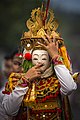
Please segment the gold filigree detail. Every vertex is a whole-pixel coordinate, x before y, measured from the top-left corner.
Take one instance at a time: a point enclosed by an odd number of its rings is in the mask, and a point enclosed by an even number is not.
[[[34,110],[43,110],[50,109],[54,109],[58,107],[59,107],[57,101],[55,100],[51,101],[53,102],[50,101],[42,103],[37,103],[33,102],[35,103],[32,102],[28,103],[24,102],[24,105],[27,106],[28,106]],[[47,108],[44,106],[47,105]]]
[[[24,41],[31,41],[31,43],[32,45],[34,41],[34,43],[39,41],[39,39],[43,39],[42,38],[43,35],[45,38],[45,33],[47,33],[52,39],[53,35],[55,38],[57,36],[57,38],[60,38],[58,33],[56,31],[58,27],[58,24],[56,20],[55,21],[54,13],[51,9],[50,11],[49,9],[47,18],[44,25],[44,20],[43,20],[45,15],[45,11],[42,11],[41,8],[36,9],[32,10],[31,15],[31,16],[26,22],[26,27],[29,29],[28,32],[24,32],[22,38],[21,39],[21,43],[27,50],[29,49],[25,46],[27,46],[27,42]],[[33,46],[34,48],[33,44],[32,47],[30,48],[31,50]],[[33,39],[33,42],[30,40]],[[40,41],[40,43],[41,42],[43,41]],[[54,32],[55,34],[53,34]],[[56,34],[56,36],[54,35]],[[35,40],[36,38],[36,42]]]

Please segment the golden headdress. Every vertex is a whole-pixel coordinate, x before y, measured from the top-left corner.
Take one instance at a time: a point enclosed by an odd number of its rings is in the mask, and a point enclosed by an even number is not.
[[[46,33],[52,38],[53,34],[55,38],[55,35],[57,39],[58,38],[60,39],[59,35],[56,31],[58,27],[58,24],[54,17],[54,13],[53,11],[49,9],[47,14],[47,18],[45,20],[46,14],[46,10],[43,10],[43,4],[42,7],[37,9],[32,10],[31,15],[31,17],[26,21],[26,25],[29,30],[28,32],[24,32],[21,39],[21,43],[28,51],[28,49],[32,49],[32,48],[35,44],[35,43],[39,41],[42,42],[43,42],[42,40],[42,36],[46,37],[45,36],[45,32]]]
[[[29,29],[28,32],[24,32],[21,38],[21,45],[28,51],[32,50],[36,45],[36,43],[41,42],[45,44],[42,38],[42,36],[45,37],[45,33],[46,33],[50,36],[51,40],[52,38],[56,38],[57,41],[58,39],[59,47],[59,52],[60,54],[63,58],[64,63],[69,70],[70,68],[70,61],[67,54],[66,48],[65,48],[63,39],[62,39],[57,31],[58,25],[58,24],[54,16],[54,14],[53,10],[49,9],[48,10],[49,4],[49,0],[48,1],[48,3],[46,9],[43,9],[43,5],[43,3],[41,8],[39,8],[32,10],[31,15],[31,16],[26,22],[26,27]]]

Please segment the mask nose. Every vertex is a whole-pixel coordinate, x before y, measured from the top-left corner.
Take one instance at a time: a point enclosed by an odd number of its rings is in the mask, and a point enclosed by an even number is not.
[[[42,62],[40,58],[39,58],[37,62],[39,64],[43,63]]]

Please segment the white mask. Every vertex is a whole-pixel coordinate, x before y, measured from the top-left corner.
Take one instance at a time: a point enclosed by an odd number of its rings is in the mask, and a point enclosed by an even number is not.
[[[44,66],[40,67],[41,71],[45,71],[48,67],[49,69],[50,64],[48,52],[45,50],[34,50],[32,54],[32,63],[35,65],[40,64],[44,64],[42,65]]]

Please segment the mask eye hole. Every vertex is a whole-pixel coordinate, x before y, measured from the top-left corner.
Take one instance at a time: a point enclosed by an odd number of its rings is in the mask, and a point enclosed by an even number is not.
[[[32,59],[35,60],[39,60],[36,58]]]
[[[42,58],[42,60],[46,60],[46,58]]]

